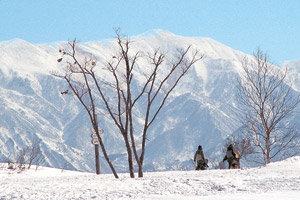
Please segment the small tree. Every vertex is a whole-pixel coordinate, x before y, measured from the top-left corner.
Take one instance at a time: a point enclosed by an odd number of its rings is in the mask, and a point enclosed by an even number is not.
[[[30,147],[28,148],[27,159],[28,167],[26,168],[30,169],[32,164],[36,165],[36,170],[38,167],[38,166],[44,162],[44,158],[40,148],[40,140],[38,139],[34,139]]]
[[[293,90],[285,81],[287,76],[287,69],[281,70],[277,68],[270,63],[267,55],[258,49],[254,55],[255,61],[250,61],[249,59],[245,58],[242,62],[243,73],[238,84],[238,95],[243,115],[242,116],[242,122],[248,135],[252,139],[252,143],[256,148],[256,152],[260,157],[259,163],[264,164],[270,163],[271,159],[279,155],[287,155],[286,153],[290,150],[296,151],[296,148],[300,149],[295,143],[295,139],[299,137],[299,132],[293,129],[292,125],[288,120],[289,117],[299,104],[300,100],[299,96]]]
[[[20,172],[26,169],[26,165],[27,165],[27,169],[30,169],[32,165],[36,165],[36,170],[40,164],[41,165],[44,161],[44,158],[40,149],[40,140],[38,139],[34,139],[36,140],[33,140],[30,146],[26,146],[21,149],[18,153],[16,157],[16,161],[14,162],[12,162],[9,158],[8,163],[8,169],[18,169]]]
[[[72,62],[67,62],[67,76],[63,76],[71,88],[73,84],[70,80],[70,74],[78,73],[85,77],[84,87],[94,84],[96,88],[93,92],[89,86],[89,93],[97,92],[101,99],[108,114],[123,138],[127,152],[130,177],[134,178],[133,157],[134,157],[138,166],[139,177],[143,177],[143,164],[145,152],[147,134],[149,128],[163,107],[170,94],[178,84],[182,77],[186,74],[193,64],[204,57],[197,51],[191,52],[191,45],[184,50],[179,49],[173,54],[172,59],[166,60],[166,54],[157,49],[153,53],[131,52],[131,41],[127,38],[120,37],[119,30],[116,31],[118,51],[113,55],[111,60],[106,61],[104,68],[109,73],[104,76],[98,72],[100,67],[96,68],[96,61],[92,56],[83,58],[83,63],[92,63],[79,66],[78,54],[76,56],[76,42],[69,43],[71,51],[62,50],[62,57],[72,57]],[[138,119],[134,119],[136,115],[134,114],[138,101],[145,103],[146,107],[142,114],[143,116],[143,124],[141,145],[139,145],[141,149],[140,154],[138,152],[134,132],[138,130],[135,126],[134,121],[138,121]],[[144,81],[142,85],[134,86],[138,88],[133,89],[133,81],[138,78],[134,70],[138,65],[137,61],[141,58],[147,59],[148,63],[143,67]],[[108,87],[114,90],[115,98],[105,92]],[[167,69],[165,75],[160,71],[164,66]],[[155,101],[157,107],[153,107]]]

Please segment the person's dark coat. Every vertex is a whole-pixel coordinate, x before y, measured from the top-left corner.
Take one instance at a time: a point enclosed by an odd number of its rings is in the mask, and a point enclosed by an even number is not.
[[[230,144],[227,148],[226,154],[223,160],[223,163],[226,159],[228,162],[228,168],[231,169],[235,169],[240,168],[239,159],[239,154],[233,150],[233,146]]]
[[[207,159],[206,160],[201,146],[198,146],[198,148],[194,156],[194,162],[196,166],[196,170],[201,170],[199,169],[203,170],[207,168],[208,167],[207,162],[208,162]]]

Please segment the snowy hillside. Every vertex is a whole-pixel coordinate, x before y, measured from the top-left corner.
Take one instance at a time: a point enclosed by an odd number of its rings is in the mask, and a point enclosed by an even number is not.
[[[290,80],[293,84],[294,83],[293,85],[296,90],[300,91],[300,60],[295,60],[297,61],[292,61],[286,62],[283,64],[283,68],[284,67],[288,68],[291,73]]]
[[[250,168],[238,170],[218,170],[196,171],[179,171],[151,172],[145,173],[145,177],[133,179],[129,178],[128,174],[121,174],[120,179],[114,179],[112,175],[105,174],[99,175],[88,173],[69,171],[63,171],[59,169],[49,168],[44,167],[37,170],[31,170],[19,173],[7,169],[7,164],[0,164],[0,199],[55,199],[59,200],[76,199],[160,199],[170,200],[179,199],[191,200],[194,199],[217,200],[272,200],[276,199],[285,200],[298,200],[300,195],[300,157],[294,157],[259,168]]]
[[[50,75],[51,70],[60,70],[56,61],[59,56],[58,49],[64,46],[64,42],[52,44],[32,44],[19,39],[0,43],[0,161],[15,160],[19,151],[26,146],[30,146],[33,141],[38,141],[45,160],[44,165],[60,168],[94,171],[94,158],[93,147],[90,142],[91,126],[83,109],[71,95],[61,95],[60,93],[68,89],[65,82]],[[234,114],[236,102],[235,91],[236,78],[240,72],[240,62],[246,55],[240,51],[234,50],[209,38],[191,38],[179,36],[163,31],[157,31],[132,38],[133,50],[152,51],[158,47],[164,51],[171,52],[178,48],[184,48],[190,45],[205,54],[205,58],[195,65],[172,94],[166,105],[149,131],[144,167],[145,171],[193,169],[192,158],[197,146],[201,144],[210,161],[214,159],[218,162],[222,156],[220,152],[226,137],[238,129],[239,123]],[[111,128],[114,123],[105,116],[100,116],[100,125],[104,130],[105,145],[112,160],[118,172],[128,171],[124,144],[117,131]],[[92,53],[97,59],[99,64],[114,54],[116,45],[112,40],[81,43],[81,52]],[[290,80],[293,80],[293,87],[299,91],[300,86],[299,67],[296,63]],[[101,170],[106,173],[110,172],[104,160],[101,158]],[[139,63],[139,68],[143,68],[143,63]]]

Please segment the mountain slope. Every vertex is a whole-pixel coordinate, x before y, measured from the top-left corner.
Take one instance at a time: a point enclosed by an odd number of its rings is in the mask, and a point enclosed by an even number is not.
[[[94,171],[94,158],[93,147],[90,142],[91,126],[84,110],[72,95],[61,95],[60,92],[68,89],[65,82],[50,75],[50,71],[59,71],[60,67],[56,61],[59,56],[58,49],[64,46],[65,42],[39,45],[16,39],[16,40],[0,43],[0,107],[1,111],[0,132],[0,161],[15,160],[17,152],[25,146],[30,146],[33,140],[39,140],[41,150],[45,158],[45,165],[54,167],[90,171]],[[166,105],[149,131],[146,150],[145,171],[175,169],[193,169],[191,159],[198,145],[201,144],[210,160],[221,158],[220,153],[225,138],[239,128],[238,120],[234,115],[236,102],[235,81],[241,71],[240,62],[246,55],[208,38],[190,38],[178,36],[168,32],[159,31],[154,34],[149,34],[133,37],[132,50],[150,52],[159,47],[163,51],[172,53],[179,48],[186,48],[189,44],[205,54],[205,58],[193,66],[189,72],[182,80],[175,91],[171,95]],[[127,162],[124,144],[113,124],[104,114],[100,119],[100,125],[104,130],[104,140],[111,158],[118,171],[127,171]],[[116,43],[111,40],[80,43],[80,52],[92,54],[97,58],[99,65],[114,54],[116,49]],[[138,85],[143,82],[141,72],[145,63],[140,61],[135,73],[140,76],[134,84]],[[299,71],[294,70],[293,78],[294,88],[299,89]],[[101,161],[101,170],[105,172],[111,172],[102,158]],[[140,104],[137,114],[141,112],[144,105]],[[140,130],[136,130],[136,136],[139,140]]]

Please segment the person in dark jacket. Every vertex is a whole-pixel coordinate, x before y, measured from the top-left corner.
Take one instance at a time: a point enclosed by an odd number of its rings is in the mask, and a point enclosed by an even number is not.
[[[232,144],[230,144],[227,148],[226,154],[223,160],[223,163],[226,159],[228,163],[228,169],[236,169],[240,168],[239,159],[239,154],[236,152],[234,152]]]
[[[206,160],[202,149],[202,147],[203,146],[199,145],[197,150],[194,156],[194,162],[196,166],[195,170],[205,170],[208,166],[207,164],[208,162],[207,158]]]

